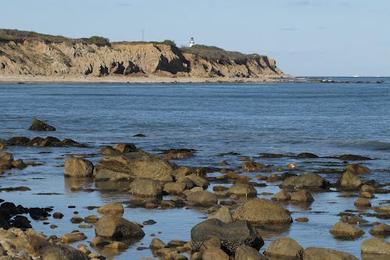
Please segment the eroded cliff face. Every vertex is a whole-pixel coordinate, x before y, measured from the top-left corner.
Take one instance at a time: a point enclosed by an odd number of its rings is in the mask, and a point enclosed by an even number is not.
[[[98,46],[94,44],[76,43],[46,43],[42,41],[29,40],[17,43],[12,41],[6,42],[0,42],[0,75],[23,75],[46,76],[62,76],[66,75],[79,76],[85,75],[96,76],[120,75],[125,76],[148,76],[153,75],[167,77],[190,77],[209,78],[213,77],[244,78],[278,77],[284,74],[278,69],[274,60],[265,56],[251,55],[244,59],[232,59],[226,58],[220,59],[204,57],[178,48],[172,45],[161,43],[114,43],[110,46]]]

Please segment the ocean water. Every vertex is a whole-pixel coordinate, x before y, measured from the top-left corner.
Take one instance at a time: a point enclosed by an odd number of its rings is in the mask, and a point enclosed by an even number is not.
[[[0,187],[28,186],[32,191],[0,193],[0,198],[27,206],[52,207],[66,215],[63,220],[50,220],[51,224],[56,224],[59,228],[52,230],[41,222],[33,222],[33,227],[50,235],[58,235],[78,229],[78,225],[71,224],[69,220],[75,210],[82,216],[97,214],[84,207],[117,201],[126,203],[130,198],[129,194],[100,189],[89,192],[73,191],[72,187],[95,188],[95,184],[89,180],[79,181],[64,179],[62,166],[66,155],[75,153],[90,154],[90,159],[95,163],[99,158],[96,154],[100,146],[121,142],[132,142],[146,151],[157,153],[162,149],[177,148],[191,148],[197,150],[196,157],[176,163],[180,165],[199,166],[220,166],[221,160],[227,160],[233,168],[241,164],[237,156],[219,157],[220,153],[235,152],[256,158],[259,162],[284,166],[290,162],[297,163],[303,170],[316,171],[333,166],[341,167],[343,162],[328,158],[309,160],[298,160],[289,158],[269,159],[258,159],[260,153],[289,153],[312,152],[324,158],[349,153],[367,156],[375,160],[364,162],[372,171],[366,178],[376,180],[381,183],[390,183],[390,80],[384,77],[380,85],[376,83],[377,79],[368,79],[364,82],[336,83],[224,84],[160,84],[140,85],[118,84],[0,84],[0,139],[15,136],[27,136],[31,137],[52,135],[61,138],[69,138],[88,144],[90,148],[33,148],[13,147],[9,149],[17,159],[40,161],[43,166],[31,167],[21,171],[14,170],[0,177]],[[279,236],[291,236],[304,246],[321,246],[350,252],[359,257],[361,241],[370,237],[369,228],[365,227],[366,235],[355,241],[335,240],[329,233],[330,227],[339,220],[337,214],[341,211],[354,209],[353,202],[356,198],[340,197],[339,192],[314,193],[315,201],[309,209],[288,205],[294,217],[307,216],[311,221],[307,223],[295,223],[286,231],[276,236],[264,236],[267,243]],[[148,246],[153,234],[167,242],[173,239],[190,240],[190,228],[200,222],[207,216],[204,212],[193,209],[153,210],[126,208],[125,215],[129,220],[140,222],[150,219],[156,220],[157,224],[144,227],[146,237],[125,251],[115,255],[114,259],[137,259],[143,256],[151,256],[150,250],[137,250],[137,247]],[[41,118],[56,126],[58,131],[50,133],[36,133],[26,130],[34,117]],[[278,182],[258,189],[259,193],[279,191]],[[372,202],[376,206],[390,197],[385,194],[376,197]],[[87,241],[94,237],[93,229],[81,230],[88,235]],[[337,175],[324,174],[331,182],[337,181]],[[146,134],[145,138],[132,137],[139,133]],[[68,209],[68,205],[75,205],[76,209]],[[54,195],[43,195],[39,193],[57,193]],[[378,219],[366,217],[370,222]],[[389,224],[389,220],[379,220]],[[258,197],[270,197],[265,194]]]

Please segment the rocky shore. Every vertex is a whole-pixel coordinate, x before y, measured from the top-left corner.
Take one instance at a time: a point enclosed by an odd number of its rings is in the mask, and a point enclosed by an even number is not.
[[[360,247],[361,259],[390,259],[390,243],[385,240],[390,234],[390,226],[385,223],[390,217],[390,204],[375,204],[371,201],[379,194],[388,194],[387,184],[379,183],[370,178],[371,170],[363,164],[375,158],[350,154],[321,157],[311,153],[262,154],[254,158],[230,152],[221,155],[220,167],[197,167],[184,165],[186,160],[197,156],[197,151],[190,148],[170,149],[152,153],[143,150],[132,143],[121,143],[96,148],[97,158],[87,154],[67,154],[63,162],[64,178],[69,181],[90,180],[96,189],[100,187],[115,187],[113,191],[128,196],[128,201],[88,207],[90,214],[82,215],[75,209],[73,218],[66,220],[63,213],[57,210],[55,206],[30,207],[26,205],[18,205],[17,201],[0,201],[0,259],[105,259],[109,251],[125,252],[130,246],[148,236],[153,237],[150,244],[136,250],[150,250],[154,257],[160,259],[237,259],[302,259],[306,260],[337,259],[347,260],[359,258],[351,254],[318,245],[314,247],[304,247],[297,242],[298,238],[281,235],[295,225],[306,225],[311,221],[309,217],[294,218],[295,213],[287,209],[287,205],[292,204],[304,208],[309,212],[319,194],[338,193],[340,197],[355,197],[354,205],[350,205],[338,214],[339,219],[328,231],[335,240],[347,242],[355,240],[365,235],[368,226],[370,238],[363,240]],[[145,230],[147,226],[157,224],[153,217],[141,223],[125,216],[125,212],[136,208],[166,211],[183,208],[188,208],[203,213],[206,218],[193,226],[187,240],[162,241],[156,233],[148,234]],[[4,176],[14,169],[20,171],[35,164],[15,159],[8,149],[17,146],[51,147],[55,149],[66,146],[82,149],[86,146],[69,139],[61,140],[54,137],[42,138],[14,137],[0,142],[0,171]],[[54,236],[50,236],[37,232],[34,226],[38,222],[56,229],[53,220],[70,221],[79,228]],[[315,162],[319,159],[338,161],[337,167],[319,172],[314,170],[308,172],[300,162],[305,161]],[[41,120],[34,119],[29,131],[55,132],[56,128]],[[293,158],[294,162],[282,167],[268,164],[267,159]],[[262,190],[272,183],[277,183],[280,189],[268,199]],[[235,168],[225,158],[227,156],[237,157],[241,164]],[[94,229],[94,237],[87,236],[82,230]],[[272,239],[266,247],[265,239]]]

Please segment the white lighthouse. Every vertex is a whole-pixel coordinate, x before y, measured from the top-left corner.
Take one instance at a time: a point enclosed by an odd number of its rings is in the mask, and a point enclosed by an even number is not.
[[[194,37],[191,37],[189,42],[188,47],[191,47],[195,45],[195,42]]]

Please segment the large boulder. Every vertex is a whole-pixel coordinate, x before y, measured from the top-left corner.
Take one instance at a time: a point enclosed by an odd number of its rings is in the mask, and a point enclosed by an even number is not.
[[[94,167],[92,163],[92,162],[82,158],[78,158],[73,156],[69,156],[65,161],[64,166],[64,172],[65,176],[70,177],[81,177],[79,178],[86,177],[91,177],[93,173],[93,169]]]
[[[338,222],[331,228],[330,233],[335,237],[341,239],[345,239],[349,240],[354,239],[361,237],[364,233],[364,231],[351,224],[346,223],[342,222]]]
[[[174,167],[167,161],[140,150],[139,151],[108,156],[103,156],[102,160],[95,166],[94,176],[96,180],[112,180],[129,179],[140,178],[151,179],[166,182],[174,181],[172,176]]]
[[[303,255],[304,250],[301,245],[294,240],[290,238],[286,237],[282,237],[271,242],[264,254],[269,257],[292,259],[301,259]]]
[[[39,119],[34,118],[30,127],[29,126],[29,130],[34,131],[56,131],[56,128]]]
[[[388,257],[387,259],[390,259],[390,243],[383,239],[377,238],[374,238],[363,241],[361,245],[361,253],[363,254],[376,255],[384,255]]]
[[[359,260],[356,257],[348,253],[343,252],[325,248],[321,248],[309,247],[304,250],[303,259],[304,260]]]
[[[298,189],[310,189],[314,190],[321,189],[325,189],[329,187],[329,182],[324,179],[324,178],[317,174],[311,173],[305,173],[305,174],[298,176],[292,176],[285,179],[281,185],[283,188]]]
[[[339,187],[342,189],[347,190],[357,190],[362,184],[362,182],[359,176],[349,171],[345,171],[340,178],[338,182]]]
[[[143,238],[145,234],[142,229],[139,225],[129,221],[119,216],[106,215],[99,219],[95,226],[95,232],[97,236],[109,239],[116,241],[131,240],[135,240]]]
[[[198,251],[204,242],[213,237],[220,239],[222,248],[227,252],[233,256],[237,248],[242,245],[247,245],[254,248],[258,250],[262,247],[264,243],[261,237],[258,236],[256,231],[248,222],[244,221],[239,221],[227,224],[217,219],[209,219],[198,224],[192,228],[191,233],[192,246],[194,251]]]
[[[190,205],[194,206],[207,207],[212,206],[216,204],[218,200],[216,195],[213,193],[206,191],[196,191],[194,192],[188,192],[186,196],[187,201]]]
[[[293,221],[290,215],[290,212],[278,204],[269,200],[263,199],[253,199],[246,202],[235,210],[233,214],[233,220],[244,220],[256,225],[263,226],[271,225],[276,224],[276,225],[285,224],[289,224]]]
[[[135,196],[138,197],[154,197],[161,196],[162,194],[163,188],[162,184],[158,181],[153,180],[149,179],[135,179],[130,185],[130,193]]]
[[[248,183],[235,183],[234,185],[229,188],[228,193],[229,194],[246,197],[256,197],[257,193],[257,191],[253,185]]]

